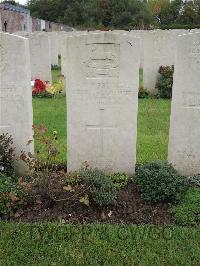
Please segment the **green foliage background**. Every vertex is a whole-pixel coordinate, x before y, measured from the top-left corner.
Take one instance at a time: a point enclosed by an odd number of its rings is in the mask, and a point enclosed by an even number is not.
[[[133,28],[138,29],[165,28],[174,28],[173,25],[177,27],[193,28],[198,26],[200,23],[200,0],[189,1],[177,0],[169,1],[171,0],[91,0],[31,0],[27,3],[32,15],[43,19],[62,23],[81,28],[100,28],[107,25],[110,28],[133,29]]]

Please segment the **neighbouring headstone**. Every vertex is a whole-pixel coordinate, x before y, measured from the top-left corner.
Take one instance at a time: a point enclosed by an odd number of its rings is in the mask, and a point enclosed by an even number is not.
[[[68,60],[68,59],[65,49],[66,51],[66,46],[67,38],[71,36],[81,35],[87,33],[84,31],[73,31],[71,32],[65,32],[59,33],[59,43],[61,59],[61,72],[64,77],[64,87],[63,92],[65,95],[66,91],[66,81],[68,73],[67,72],[66,67]]]
[[[172,101],[170,129],[169,150],[168,159],[175,167],[178,170],[184,175],[188,175],[200,173],[200,143],[199,139],[200,133],[200,88],[200,37],[200,33],[193,33],[184,35],[178,37],[177,42],[175,68]]]
[[[56,49],[58,53],[58,46],[53,52],[53,49],[51,43],[52,38],[54,35],[52,34],[50,38],[50,33],[40,32],[29,33],[25,31],[19,31],[14,33],[14,35],[16,35],[24,37],[29,39],[30,58],[31,66],[31,80],[40,79],[43,81],[50,81],[52,80],[51,69],[51,64],[53,65],[57,65],[58,63],[58,54],[57,57],[57,62],[56,59]]]
[[[16,32],[15,32],[12,34],[23,37],[28,38],[30,33],[26,31],[18,31]]]
[[[33,122],[32,105],[31,79],[30,66],[30,58],[29,53],[28,40],[24,38],[10,34],[0,33],[0,134],[7,133],[13,136],[16,155],[20,155],[21,151],[33,152],[33,144],[27,145],[27,142],[33,138],[32,127]],[[21,171],[23,169],[16,169]],[[19,160],[18,165],[19,168]]]
[[[130,34],[134,37],[140,38],[140,68],[143,68],[144,66],[144,41],[145,35],[149,34],[149,31],[145,30],[133,30],[129,32],[131,33]]]
[[[58,33],[57,31],[58,41],[58,54],[61,55],[62,45],[63,40],[64,36],[65,36],[69,33],[64,31],[59,31]]]
[[[144,34],[142,38],[143,40],[144,57],[143,62],[143,70],[144,88],[153,93],[157,93],[156,86],[157,79],[159,75],[158,71],[160,66],[170,66],[174,64],[175,56],[176,38],[177,40],[178,35],[182,34],[186,31],[178,30],[156,30],[154,31],[150,31]]]
[[[59,36],[59,45],[60,49],[59,47],[61,58],[61,72],[64,76],[66,73],[66,69],[65,65],[67,64],[67,60],[69,60],[65,57],[67,56],[65,51],[66,47],[67,37],[73,36],[71,35],[74,33],[69,32],[71,33],[60,33]]]
[[[43,81],[47,81],[51,82],[52,81],[51,68],[51,62],[50,43],[48,33],[42,32],[35,32],[29,35],[30,54],[31,62],[31,76],[32,80],[39,79]]]
[[[130,36],[107,32],[100,33],[91,33],[78,36],[69,37],[66,42],[66,53],[68,58],[66,67],[67,75],[67,138],[68,152],[67,156],[68,166],[68,171],[78,170],[85,161],[92,167],[97,167],[100,169],[109,171],[133,173],[135,168],[136,156],[137,116],[138,106],[139,68],[140,63],[139,52],[139,40]]]
[[[51,65],[56,66],[54,65],[58,65],[58,58],[59,52],[58,48],[59,50],[58,44],[59,40],[58,33],[56,32],[50,32],[48,33],[49,37],[50,45],[51,61]]]
[[[61,71],[63,75],[66,74],[66,69],[65,67],[67,63],[68,59],[66,56],[66,54],[65,50],[66,46],[67,38],[73,36],[85,34],[88,32],[85,31],[73,31],[69,32],[62,32],[58,33],[59,37],[58,40],[59,38],[59,49],[60,53],[59,53],[61,56]]]

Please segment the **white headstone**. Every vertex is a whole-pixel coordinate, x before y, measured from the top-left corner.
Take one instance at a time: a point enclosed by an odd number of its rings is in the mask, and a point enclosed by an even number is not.
[[[80,32],[74,31],[70,32],[65,32],[59,33],[59,43],[61,59],[61,72],[63,76],[64,74],[64,87],[63,92],[65,95],[66,91],[66,81],[68,73],[67,72],[67,68],[66,70],[68,59],[68,55],[66,53],[66,43],[68,39],[68,37],[72,36],[81,35],[87,33],[84,31]]]
[[[58,65],[58,53],[59,55],[58,46],[58,33],[56,32],[50,32],[48,33],[50,42],[51,62],[51,65]]]
[[[156,93],[157,91],[155,88],[157,80],[159,76],[158,70],[160,66],[169,66],[174,65],[175,60],[176,40],[179,34],[183,34],[186,30],[157,30],[146,32],[143,36],[144,61],[143,62],[144,68],[143,66],[144,82],[144,88],[153,93]]]
[[[149,31],[143,30],[133,30],[129,33],[134,37],[140,38],[140,68],[143,68],[144,64],[144,35],[150,34],[149,33]]]
[[[33,145],[26,146],[27,142],[33,138],[32,133],[33,116],[32,111],[32,96],[31,85],[30,60],[29,53],[28,40],[24,38],[18,36],[2,33],[0,33],[0,134],[7,133],[13,136],[14,140],[14,145],[16,148],[16,155],[20,154],[22,150],[28,152],[33,152]]]
[[[59,31],[58,33],[57,31],[58,41],[58,54],[61,55],[62,47],[63,38],[69,33],[64,31]]]
[[[50,83],[52,79],[51,72],[51,59],[50,46],[50,42],[48,37],[48,33],[42,32],[35,32],[29,35],[30,54],[31,60],[31,76],[32,80],[39,79],[43,81],[50,81]]]
[[[26,31],[16,31],[18,32],[14,32],[13,34],[19,36],[27,38],[29,37],[30,33]]]
[[[168,159],[175,167],[178,170],[183,174],[187,175],[200,173],[200,143],[199,139],[200,135],[200,62],[200,33],[195,33],[179,36],[177,42],[177,55],[175,65],[173,92],[171,114],[170,131],[169,152]]]
[[[63,75],[66,74],[66,67],[65,67],[67,63],[68,59],[66,56],[67,56],[65,51],[66,47],[67,38],[73,36],[85,34],[87,34],[87,32],[85,31],[79,31],[63,32],[62,31],[58,33],[59,37],[58,40],[59,38],[59,49],[61,57],[61,70]]]
[[[66,43],[66,50],[68,59],[66,69],[68,73],[67,78],[67,122],[68,134],[67,138],[68,152],[67,156],[68,164],[68,171],[74,170],[78,170],[83,162],[87,161],[90,166],[109,171],[133,173],[135,168],[136,154],[137,119],[138,101],[139,73],[139,39],[124,35],[106,32],[102,33],[91,33],[73,37],[69,37]]]
[[[41,26],[41,31],[45,31],[46,27],[45,24],[45,20],[40,20]]]

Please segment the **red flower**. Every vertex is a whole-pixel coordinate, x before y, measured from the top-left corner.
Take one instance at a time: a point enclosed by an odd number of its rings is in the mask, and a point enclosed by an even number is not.
[[[46,84],[42,81],[40,79],[36,79],[34,84],[34,88],[32,92],[33,95],[40,93],[42,93],[46,91]]]
[[[43,133],[44,133],[48,130],[47,129],[42,123],[37,129],[38,129],[38,132]]]

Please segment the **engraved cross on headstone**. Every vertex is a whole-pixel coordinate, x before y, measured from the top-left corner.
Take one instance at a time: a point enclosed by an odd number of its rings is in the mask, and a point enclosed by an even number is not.
[[[86,126],[88,130],[99,130],[100,132],[100,144],[99,142],[100,150],[100,154],[99,154],[101,158],[104,156],[105,147],[104,140],[104,131],[107,130],[112,130],[116,128],[117,127],[109,126],[105,126],[104,115],[104,111],[105,111],[104,109],[100,109],[100,123],[97,125],[91,125],[87,124]]]

